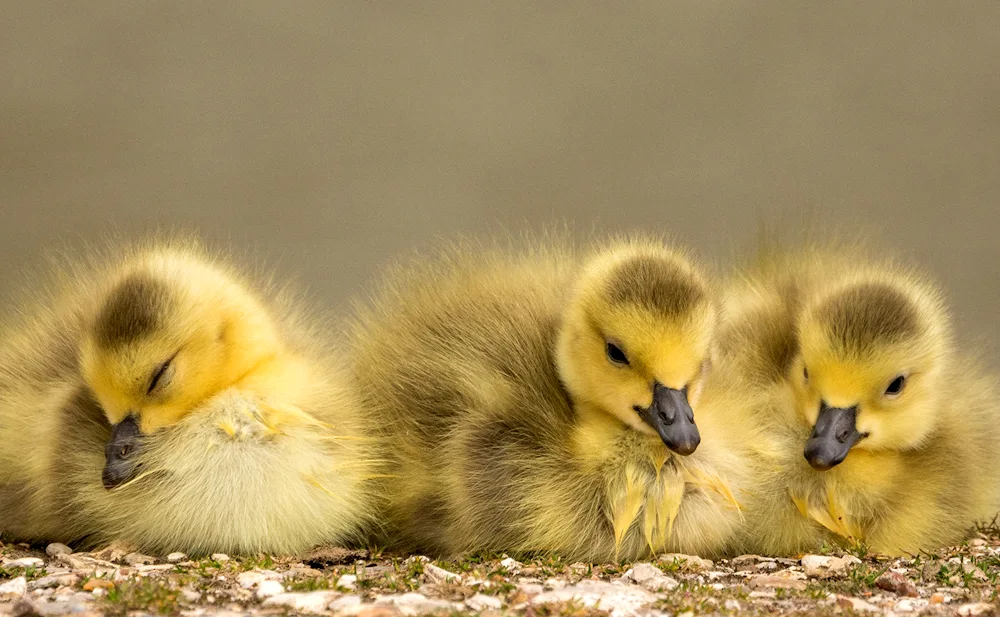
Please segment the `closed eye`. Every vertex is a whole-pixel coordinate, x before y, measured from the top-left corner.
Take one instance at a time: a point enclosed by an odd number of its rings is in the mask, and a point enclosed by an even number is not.
[[[147,395],[152,393],[154,391],[165,374],[170,367],[171,363],[176,355],[172,356],[157,368],[152,377],[147,390]]]

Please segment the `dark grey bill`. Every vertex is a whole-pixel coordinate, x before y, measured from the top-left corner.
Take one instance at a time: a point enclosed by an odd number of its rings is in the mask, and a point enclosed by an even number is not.
[[[686,387],[681,390],[669,388],[656,381],[653,390],[653,400],[648,408],[634,407],[644,422],[657,431],[665,445],[674,452],[683,455],[689,455],[695,451],[700,443],[700,435],[693,417],[693,411],[688,401]]]
[[[805,446],[804,455],[811,466],[818,470],[827,470],[841,463],[847,456],[850,450],[863,436],[856,428],[857,406],[847,408],[829,407],[824,400],[821,405],[819,414],[811,435]]]
[[[113,433],[105,448],[106,463],[102,475],[103,486],[107,489],[112,489],[132,478],[136,475],[138,466],[138,457],[142,444],[142,437],[137,419],[134,415],[130,415],[113,427]]]

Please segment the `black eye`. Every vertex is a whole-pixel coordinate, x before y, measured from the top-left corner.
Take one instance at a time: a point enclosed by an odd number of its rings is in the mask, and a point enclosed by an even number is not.
[[[128,456],[132,449],[130,445],[123,445],[120,450],[119,455],[124,458]]]
[[[625,353],[616,345],[610,342],[606,342],[606,355],[611,362],[620,365],[628,365],[629,361]]]
[[[152,393],[160,380],[166,372],[170,365],[173,359],[173,356],[160,366],[153,375],[150,382],[147,392],[147,395]]]
[[[805,382],[808,382],[809,378],[809,374],[807,368],[805,367],[803,367],[803,375]]]
[[[906,379],[904,375],[899,375],[890,383],[885,392],[885,394],[890,396],[899,394],[903,389],[906,383]]]

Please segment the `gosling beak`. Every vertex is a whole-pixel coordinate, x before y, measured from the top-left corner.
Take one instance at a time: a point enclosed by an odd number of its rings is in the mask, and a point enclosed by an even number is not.
[[[135,415],[130,415],[114,426],[112,435],[105,447],[106,462],[103,470],[102,477],[103,484],[106,489],[111,489],[134,477],[138,469],[137,456],[141,450],[142,438],[138,421]]]
[[[864,436],[856,430],[857,406],[846,408],[830,407],[823,401],[812,433],[804,448],[804,456],[811,466],[818,470],[825,471],[841,463],[847,456],[851,448]]]
[[[687,387],[681,390],[669,388],[656,381],[653,390],[653,400],[648,408],[635,407],[643,421],[657,431],[665,445],[674,452],[681,455],[689,455],[695,451],[700,442],[700,435],[693,417],[693,411],[687,399]]]

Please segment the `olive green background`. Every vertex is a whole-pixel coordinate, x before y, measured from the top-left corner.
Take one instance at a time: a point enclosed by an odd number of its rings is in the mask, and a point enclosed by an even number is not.
[[[110,229],[129,234],[162,226],[197,229],[211,239],[243,247],[284,274],[299,276],[334,307],[360,292],[386,261],[439,235],[544,226],[563,219],[581,230],[666,229],[719,263],[753,244],[760,226],[771,226],[795,238],[803,230],[868,229],[878,241],[917,260],[936,274],[953,300],[961,333],[998,367],[1000,187],[1000,3],[994,2],[506,2],[45,2],[18,0],[0,6],[0,284],[8,286],[52,248],[97,239]]]

